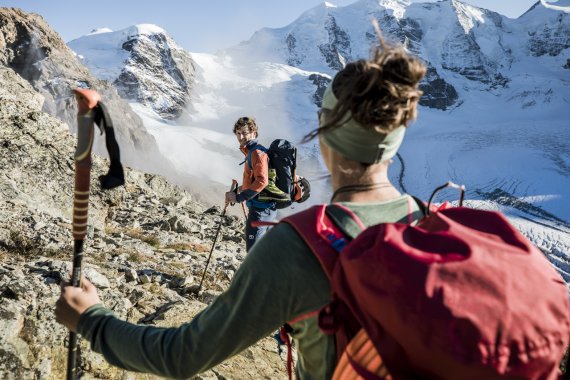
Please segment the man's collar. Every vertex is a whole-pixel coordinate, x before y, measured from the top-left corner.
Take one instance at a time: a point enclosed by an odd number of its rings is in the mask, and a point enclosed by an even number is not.
[[[254,139],[249,141],[243,146],[239,146],[241,147],[239,149],[245,154],[249,153],[249,149],[258,144],[257,141],[257,139]]]

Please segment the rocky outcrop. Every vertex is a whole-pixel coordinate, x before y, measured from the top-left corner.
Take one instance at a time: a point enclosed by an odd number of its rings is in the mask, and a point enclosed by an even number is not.
[[[438,73],[434,67],[428,66],[426,74],[420,85],[420,89],[424,92],[419,103],[420,105],[437,109],[445,110],[455,105],[459,99],[457,92],[453,86],[445,81]]]
[[[489,66],[484,58],[478,53],[479,47],[469,36],[461,35],[451,36],[445,41],[446,50],[442,54],[442,68],[459,74],[470,80],[494,86],[503,86],[509,81],[499,73],[494,72]]]
[[[287,34],[284,40],[288,52],[286,60],[286,63],[291,66],[298,67],[303,61],[303,57],[297,50],[297,40],[293,34]]]
[[[346,31],[339,27],[333,15],[328,15],[324,26],[328,36],[328,43],[320,44],[318,48],[325,62],[327,63],[328,67],[336,71],[342,69],[346,64],[352,60],[350,38]]]
[[[71,89],[79,87],[88,87],[97,90],[108,107],[114,123],[117,137],[122,149],[121,154],[124,162],[133,166],[156,172],[168,166],[159,152],[154,137],[147,133],[140,119],[120,97],[111,84],[96,78],[83,66],[57,33],[38,14],[29,14],[14,8],[0,8],[0,64],[10,68],[31,84],[33,88],[43,96],[43,111],[59,118],[73,130],[75,129],[77,109]],[[95,152],[104,153],[103,142],[96,142]]]
[[[528,46],[532,55],[538,57],[546,55],[553,56],[558,56],[561,52],[570,47],[570,16],[564,12],[549,11],[553,13],[539,25],[528,31],[529,40],[528,41]],[[524,17],[527,18],[531,16],[530,12]]]
[[[162,29],[154,25],[140,24],[117,32],[107,31],[91,34],[69,42],[69,46],[82,57],[83,62],[99,77],[111,81],[123,98],[141,103],[151,109],[164,119],[175,119],[181,116],[191,104],[191,96],[196,68],[194,62],[188,53],[178,46],[170,36]],[[114,67],[109,71],[96,60],[96,55],[101,54],[102,49],[107,54],[115,54],[122,59],[118,63],[121,67]],[[113,40],[113,44],[108,43]]]
[[[330,77],[316,73],[314,73],[309,75],[308,79],[317,87],[313,95],[312,99],[314,103],[320,108],[323,100],[325,91],[331,81]]]
[[[66,329],[54,321],[53,308],[59,294],[59,283],[68,277],[72,252],[71,220],[74,138],[60,120],[42,112],[43,97],[12,69],[0,65],[0,217],[0,379],[64,378],[67,364]],[[221,218],[221,209],[205,207],[195,202],[189,193],[168,183],[164,178],[127,169],[125,186],[104,193],[96,181],[92,181],[89,209],[89,226],[84,253],[84,274],[96,284],[103,302],[120,317],[135,323],[162,326],[177,326],[188,321],[225,289],[244,257],[243,220],[230,216]],[[198,378],[286,378],[273,340],[266,339]],[[155,377],[127,372],[111,366],[98,354],[92,352],[86,342],[82,340],[80,370],[85,378],[124,379],[147,379]],[[195,295],[217,228],[221,224],[221,232],[206,278],[203,292]],[[92,179],[106,171],[106,160],[94,156]]]

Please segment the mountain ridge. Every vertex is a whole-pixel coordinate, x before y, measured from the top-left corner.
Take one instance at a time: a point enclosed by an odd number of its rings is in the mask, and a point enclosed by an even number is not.
[[[68,46],[74,50],[95,75],[102,79],[110,81],[125,99],[138,102],[148,106],[161,117],[165,119],[176,119],[183,114],[190,103],[196,68],[190,55],[177,45],[164,29],[152,24],[137,24],[115,32],[108,29],[89,34],[68,42]]]

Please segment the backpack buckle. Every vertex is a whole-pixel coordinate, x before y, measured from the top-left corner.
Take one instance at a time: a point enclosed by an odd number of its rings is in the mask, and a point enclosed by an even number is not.
[[[338,252],[342,251],[347,244],[347,242],[345,238],[341,236],[336,235],[332,233],[330,233],[327,237],[328,240],[332,248],[333,248]]]

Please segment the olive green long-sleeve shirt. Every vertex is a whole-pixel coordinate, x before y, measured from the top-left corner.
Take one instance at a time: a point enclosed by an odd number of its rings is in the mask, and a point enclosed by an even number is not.
[[[136,325],[117,318],[100,304],[89,308],[80,318],[78,332],[91,342],[92,349],[103,354],[110,363],[128,370],[151,373],[172,378],[187,378],[211,368],[270,334],[286,322],[315,311],[329,303],[331,299],[328,280],[317,259],[289,224],[278,224],[256,243],[236,273],[228,290],[224,292],[190,322],[177,328],[162,328]],[[293,324],[292,335],[296,343],[298,355],[297,372],[301,379],[322,379],[331,377],[335,367],[335,351],[334,338],[320,332],[314,316]],[[366,226],[384,222],[407,222],[410,204],[407,195],[390,201],[371,203],[342,203],[357,214]],[[418,213],[415,202],[412,207]],[[415,220],[420,215],[414,214]]]

